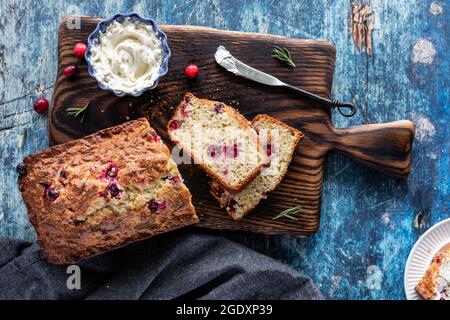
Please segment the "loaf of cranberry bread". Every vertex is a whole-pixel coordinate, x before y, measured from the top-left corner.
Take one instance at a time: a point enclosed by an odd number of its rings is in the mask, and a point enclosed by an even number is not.
[[[267,163],[267,158],[259,148],[258,134],[250,125],[246,118],[240,114],[234,109],[220,102],[197,98],[192,93],[187,93],[182,100],[168,124],[168,131],[170,139],[181,147],[188,155],[188,159],[199,165],[207,174],[217,181],[227,190],[236,192],[241,190],[253,180],[259,173],[263,164]]]
[[[422,279],[421,280],[416,287],[416,291],[423,299],[430,300],[450,300],[450,243],[436,254]]]
[[[303,134],[298,130],[291,127],[267,115],[262,114],[255,117],[251,125],[257,130],[262,148],[270,159],[270,166],[264,168],[261,172],[248,186],[238,193],[231,193],[223,188],[223,186],[216,180],[211,182],[211,193],[219,202],[221,207],[225,207],[229,215],[236,221],[240,220],[248,213],[255,208],[260,201],[266,198],[267,193],[273,191],[281,181],[286,173],[294,152],[299,141],[303,138]]]
[[[17,168],[19,175],[19,187],[28,211],[30,220],[36,230],[41,247],[50,262],[58,264],[75,263],[81,260],[128,244],[151,236],[198,222],[189,191],[184,184],[176,165],[167,148],[145,118],[141,118],[121,125],[103,130],[84,138],[53,147],[38,153],[27,156]]]

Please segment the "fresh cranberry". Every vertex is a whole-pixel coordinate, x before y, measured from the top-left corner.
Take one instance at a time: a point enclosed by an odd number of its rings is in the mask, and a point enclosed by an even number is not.
[[[223,112],[224,105],[221,103],[215,103],[214,106],[214,111],[218,114]]]
[[[55,201],[59,196],[59,192],[54,188],[49,186],[45,188],[44,193],[44,198],[51,201]]]
[[[157,213],[158,211],[166,209],[166,203],[165,201],[159,202],[154,199],[151,199],[148,203],[148,207],[151,213]]]
[[[66,67],[65,67],[63,71],[64,76],[68,78],[74,77],[78,70],[78,67],[75,65],[70,65]]]
[[[47,99],[43,98],[39,98],[34,104],[34,110],[38,113],[44,113],[48,111],[49,103]]]
[[[191,78],[196,78],[199,72],[199,68],[198,66],[194,64],[189,64],[185,69],[185,73],[186,77]]]
[[[87,48],[86,44],[82,42],[77,42],[79,43],[76,43],[73,50],[73,54],[79,58],[84,58]]]
[[[221,186],[217,186],[212,189],[214,195],[219,198],[222,196],[225,191],[224,190]]]
[[[181,126],[180,122],[176,120],[173,120],[169,122],[169,127],[171,130],[175,130],[181,127]]]
[[[269,158],[272,154],[272,144],[267,144],[266,147],[266,153]]]

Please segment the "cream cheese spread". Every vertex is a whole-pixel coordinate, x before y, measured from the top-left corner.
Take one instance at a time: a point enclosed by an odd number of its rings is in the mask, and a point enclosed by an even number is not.
[[[236,75],[240,75],[238,68],[237,70],[235,59],[230,53],[224,46],[219,46],[215,54],[215,59],[217,63],[230,72],[234,73]]]
[[[122,22],[113,21],[100,36],[98,44],[92,48],[91,60],[97,79],[115,91],[123,92],[132,94],[153,85],[159,75],[159,71],[162,61],[162,44],[151,26],[127,18]]]

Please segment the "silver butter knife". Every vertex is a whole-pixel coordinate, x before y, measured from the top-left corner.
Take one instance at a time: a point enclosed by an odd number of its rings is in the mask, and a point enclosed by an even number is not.
[[[263,84],[270,86],[284,87],[289,89],[311,99],[321,102],[327,105],[328,107],[337,109],[339,113],[346,117],[351,117],[356,113],[357,109],[355,105],[349,102],[341,103],[337,100],[330,100],[283,82],[271,75],[263,72],[251,67],[232,56],[228,50],[223,46],[219,46],[215,54],[215,58],[216,62],[228,71],[238,76]]]

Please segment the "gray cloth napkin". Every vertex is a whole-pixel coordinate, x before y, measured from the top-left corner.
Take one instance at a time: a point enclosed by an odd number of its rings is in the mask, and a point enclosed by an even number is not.
[[[0,299],[193,299],[323,299],[322,295],[309,279],[300,275],[294,270],[273,259],[222,237],[195,234],[184,231],[178,231],[152,238],[78,263],[80,288],[68,289],[67,280],[75,272],[66,265],[54,265],[47,262],[38,245],[23,241],[0,236]],[[72,284],[77,282],[68,281]]]

